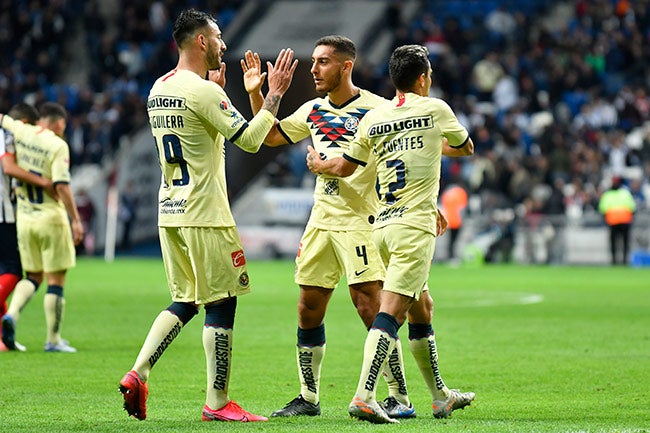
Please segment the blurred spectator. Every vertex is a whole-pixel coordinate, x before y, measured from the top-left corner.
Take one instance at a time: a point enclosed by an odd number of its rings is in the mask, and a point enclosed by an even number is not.
[[[75,199],[84,230],[84,239],[77,247],[77,253],[82,253],[88,255],[93,255],[95,250],[95,231],[94,224],[95,208],[91,199],[86,190],[82,188],[75,195]]]
[[[488,37],[487,41],[491,49],[501,49],[505,47],[507,41],[511,41],[516,27],[517,23],[513,15],[503,6],[499,6],[487,14],[484,21],[484,25],[487,32]]]
[[[505,73],[505,72],[499,61],[498,53],[494,51],[489,51],[486,55],[475,64],[472,71],[472,82],[477,96],[480,101],[491,101],[493,93],[498,82]]]
[[[629,189],[631,194],[634,199],[637,211],[647,209],[648,205],[646,193],[644,190],[645,185],[642,182],[641,178],[635,177],[630,180],[629,185]]]
[[[132,182],[129,182],[121,193],[120,196],[120,202],[118,216],[122,224],[122,234],[121,241],[119,245],[119,249],[126,251],[130,250],[132,246],[132,230],[135,220],[136,222],[138,201],[135,188]]]

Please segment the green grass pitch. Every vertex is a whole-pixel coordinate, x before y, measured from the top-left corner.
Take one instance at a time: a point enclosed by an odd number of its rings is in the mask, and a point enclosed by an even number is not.
[[[199,432],[215,430],[269,432],[352,432],[372,430],[410,432],[650,432],[650,269],[579,267],[533,267],[495,266],[454,268],[434,264],[428,281],[437,306],[434,318],[442,374],[449,387],[477,392],[473,405],[445,420],[433,419],[430,409],[431,399],[407,347],[404,351],[409,392],[419,417],[394,425],[375,426],[349,419],[346,409],[358,381],[365,331],[343,286],[334,293],[326,319],[327,349],[321,380],[321,418],[273,419],[266,423],[239,424],[201,423],[205,386],[205,362],[200,340],[203,312],[190,322],[154,368],[149,381],[148,420],[138,421],[125,415],[117,385],[123,374],[130,369],[152,320],[170,301],[160,259],[120,259],[111,264],[95,259],[80,259],[77,267],[70,271],[66,288],[67,307],[63,335],[80,351],[76,354],[43,353],[45,329],[42,307],[43,287],[23,312],[17,330],[17,340],[29,347],[26,353],[0,353],[0,432]],[[252,412],[267,415],[298,394],[295,349],[297,288],[293,282],[293,262],[287,261],[249,263],[253,293],[240,297],[236,316],[230,396]],[[380,381],[377,397],[385,398],[386,386]],[[406,342],[406,326],[399,333]]]

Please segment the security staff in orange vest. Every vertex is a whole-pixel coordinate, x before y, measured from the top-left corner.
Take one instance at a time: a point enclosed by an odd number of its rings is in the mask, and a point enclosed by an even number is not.
[[[468,202],[468,197],[466,192],[461,186],[455,185],[451,185],[441,194],[441,204],[443,212],[448,222],[448,232],[450,233],[450,237],[448,247],[448,259],[451,260],[455,257],[455,252],[454,248],[463,222],[463,211]]]
[[[621,264],[626,264],[629,250],[629,238],[630,228],[634,218],[634,213],[636,209],[636,205],[633,196],[627,189],[622,187],[622,180],[619,176],[612,177],[612,184],[609,190],[603,193],[599,202],[599,212],[605,216],[605,220],[610,229],[610,239],[611,261],[613,265],[617,264],[618,251],[622,246],[622,260]]]

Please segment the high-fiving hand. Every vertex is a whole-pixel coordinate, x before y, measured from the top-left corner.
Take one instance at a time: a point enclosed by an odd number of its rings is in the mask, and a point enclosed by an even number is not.
[[[245,58],[240,60],[241,67],[244,74],[243,78],[246,92],[250,94],[261,92],[261,89],[267,74],[266,72],[262,73],[261,70],[261,61],[258,53],[254,53],[249,50],[245,51]]]
[[[274,64],[267,61],[267,72],[261,73],[261,61],[258,53],[254,53],[249,50],[245,52],[245,57],[240,62],[244,76],[244,84],[246,91],[250,94],[259,93],[266,78],[268,77],[268,81],[269,93],[278,94],[283,95],[290,85],[298,63],[297,59],[293,59],[294,52],[290,49],[282,49],[279,53],[277,58]]]

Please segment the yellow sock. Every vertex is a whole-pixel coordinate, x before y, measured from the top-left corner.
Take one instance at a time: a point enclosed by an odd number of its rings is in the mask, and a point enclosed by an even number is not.
[[[206,357],[207,379],[206,404],[212,409],[217,409],[221,408],[227,404],[229,400],[228,389],[231,366],[231,357],[233,330],[219,327],[204,326],[203,333],[203,345]]]
[[[13,295],[6,314],[10,315],[15,322],[19,320],[20,313],[29,301],[36,291],[37,288],[31,280],[27,279],[21,279],[16,285],[13,292]]]
[[[156,363],[163,353],[181,331],[183,325],[177,316],[169,311],[163,310],[154,321],[136,359],[133,369],[139,373],[145,382],[148,378],[152,367]]]
[[[361,399],[368,403],[376,401],[376,391],[377,379],[382,372],[389,356],[395,346],[396,340],[387,333],[380,329],[375,328],[371,328],[367,336],[364,347],[364,357],[359,381],[356,393]]]
[[[449,396],[449,391],[443,381],[438,368],[438,355],[434,335],[429,335],[427,338],[411,339],[409,342],[410,349],[434,400],[444,400]]]
[[[395,347],[391,353],[385,366],[383,373],[384,378],[388,386],[389,396],[393,397],[398,401],[406,406],[410,406],[410,402],[407,389],[405,375],[405,371],[403,363],[403,356],[402,347],[400,339],[397,339]]]
[[[321,368],[326,349],[326,345],[324,344],[321,346],[308,347],[302,346],[297,346],[296,352],[298,369],[299,376],[301,384],[301,395],[305,400],[314,404],[318,404],[319,400],[319,389]]]
[[[47,339],[46,341],[57,345],[61,339],[61,326],[63,318],[65,303],[64,297],[51,293],[47,293],[44,297],[44,309],[46,321],[47,333]]]

